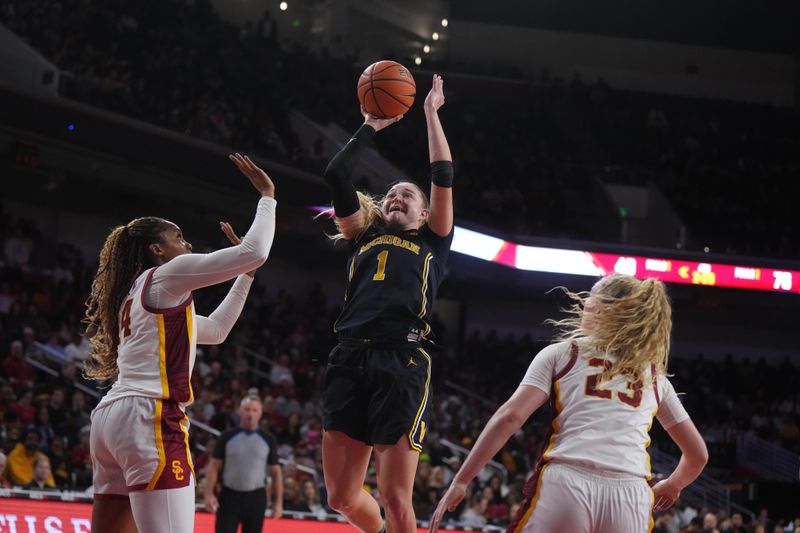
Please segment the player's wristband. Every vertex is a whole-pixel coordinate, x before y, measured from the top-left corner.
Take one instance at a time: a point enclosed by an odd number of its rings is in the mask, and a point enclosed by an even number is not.
[[[454,174],[452,161],[446,160],[436,161],[431,163],[431,179],[432,183],[440,187],[448,188],[452,187]]]

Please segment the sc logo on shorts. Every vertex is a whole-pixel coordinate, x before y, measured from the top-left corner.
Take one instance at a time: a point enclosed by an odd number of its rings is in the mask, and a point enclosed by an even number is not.
[[[172,460],[172,473],[174,474],[176,481],[180,481],[184,480],[184,469],[182,468],[180,460]]]

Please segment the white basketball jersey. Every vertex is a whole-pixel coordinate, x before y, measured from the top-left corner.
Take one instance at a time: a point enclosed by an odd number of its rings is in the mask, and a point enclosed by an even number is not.
[[[640,381],[634,382],[618,376],[600,383],[599,378],[601,373],[617,359],[614,355],[583,352],[575,344],[559,343],[546,348],[535,359],[522,383],[536,386],[550,392],[550,399],[556,413],[552,426],[552,433],[542,457],[543,461],[573,464],[596,469],[630,474],[647,478],[651,477],[650,459],[647,449],[650,443],[649,431],[662,399],[669,394],[671,419],[668,425],[689,417],[680,404],[670,383],[664,376],[654,377],[653,369],[647,369]],[[549,376],[551,387],[543,382]]]
[[[155,270],[152,268],[142,273],[136,280],[121,307],[119,316],[118,377],[108,394],[102,399],[99,406],[122,397],[131,396],[140,396],[177,402],[182,409],[193,401],[193,393],[190,381],[196,353],[195,312],[191,295],[180,305],[167,309],[158,309],[148,306],[144,300],[145,290]]]

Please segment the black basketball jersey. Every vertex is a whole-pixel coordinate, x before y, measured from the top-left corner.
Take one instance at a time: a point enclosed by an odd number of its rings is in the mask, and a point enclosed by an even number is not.
[[[344,307],[334,327],[340,337],[392,341],[416,341],[429,339],[431,332],[430,319],[437,290],[446,275],[446,262],[454,232],[444,237],[438,236],[425,225],[418,230],[403,231],[385,227],[369,229],[359,240],[350,243],[351,254],[347,264],[347,282]]]

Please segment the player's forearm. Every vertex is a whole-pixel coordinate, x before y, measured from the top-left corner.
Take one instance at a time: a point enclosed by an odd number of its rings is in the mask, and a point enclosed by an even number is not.
[[[217,308],[207,317],[197,317],[197,344],[213,345],[223,343],[237,321],[242,311],[252,284],[253,278],[247,275],[239,275],[226,296]]]
[[[262,197],[259,201],[255,218],[251,226],[238,246],[242,254],[248,254],[252,256],[255,261],[261,260],[261,264],[266,261],[274,239],[276,208],[277,203],[274,198],[268,197]],[[249,269],[242,272],[243,273],[249,271]]]
[[[335,211],[338,218],[344,218],[358,211],[359,205],[357,194],[350,177],[368,144],[376,132],[371,126],[365,124],[361,126],[347,144],[331,160],[324,172],[323,177],[330,190]]]
[[[682,454],[678,465],[673,473],[669,476],[670,482],[682,490],[699,476],[708,460],[708,451],[704,440],[691,419],[687,419],[671,426],[666,429],[671,438],[681,450]]]
[[[452,157],[448,143],[437,111],[426,108],[425,111],[428,136],[429,155],[431,164],[438,161],[452,161]]]
[[[206,469],[205,479],[204,492],[205,497],[213,496],[215,486],[216,486],[218,478],[218,470],[210,464]]]
[[[239,245],[226,248],[207,254],[186,254],[178,256],[157,269],[153,278],[153,285],[161,288],[168,294],[173,296],[182,295],[197,289],[226,281],[259,267],[266,261],[274,239],[276,202],[272,197],[262,197],[259,201],[253,223]]]
[[[498,452],[508,440],[522,425],[524,421],[515,416],[512,411],[502,407],[492,417],[478,439],[461,468],[455,476],[453,482],[468,485]]]
[[[274,501],[283,504],[283,494],[284,490],[282,472],[279,467],[272,470],[273,483],[274,491]]]
[[[682,454],[677,467],[669,477],[670,482],[682,490],[692,483],[700,474],[704,468],[707,462],[707,456],[698,455],[692,456],[693,455]]]
[[[438,235],[443,236],[449,234],[453,227],[453,203],[452,188],[454,172],[450,150],[436,110],[425,108],[428,130],[429,150],[431,166],[431,181],[430,210],[428,223],[430,228]]]
[[[451,187],[445,187],[436,184],[435,174],[433,177],[434,182],[431,187],[430,208],[428,222],[430,229],[439,236],[447,236],[453,229],[454,220],[453,203],[453,195]],[[450,171],[452,177],[452,167]]]

